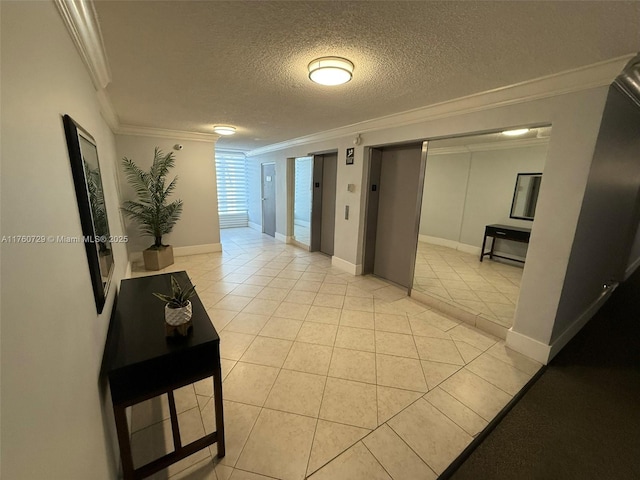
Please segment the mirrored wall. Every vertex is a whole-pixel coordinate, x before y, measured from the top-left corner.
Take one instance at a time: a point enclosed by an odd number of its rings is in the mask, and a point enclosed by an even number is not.
[[[296,242],[308,247],[310,244],[310,236],[312,201],[313,158],[314,157],[300,157],[295,159],[294,166],[294,197],[293,220],[293,235]]]
[[[545,164],[551,127],[529,129],[518,136],[510,136],[500,132],[430,141],[428,145],[419,227],[419,237],[411,292],[416,298],[425,294],[508,328],[512,326],[527,249]],[[483,244],[487,254],[481,257]]]

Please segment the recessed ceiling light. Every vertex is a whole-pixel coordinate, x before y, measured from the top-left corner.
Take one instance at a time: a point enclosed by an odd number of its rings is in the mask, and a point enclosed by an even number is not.
[[[236,133],[236,128],[232,126],[214,126],[213,131],[218,134],[221,135],[232,135]]]
[[[517,129],[505,131],[502,132],[503,135],[510,136],[519,136],[528,133],[530,130],[526,128],[522,129]]]
[[[351,80],[354,67],[353,63],[343,58],[337,57],[324,57],[313,60],[308,66],[309,78],[314,82],[322,85],[333,86],[343,84]]]

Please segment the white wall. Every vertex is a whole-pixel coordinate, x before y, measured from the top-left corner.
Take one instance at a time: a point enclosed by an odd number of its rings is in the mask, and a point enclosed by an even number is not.
[[[1,276],[2,316],[1,360],[2,390],[2,469],[0,476],[4,479],[114,479],[117,472],[117,456],[110,398],[100,390],[100,369],[105,339],[116,288],[126,269],[127,255],[125,244],[114,244],[115,271],[103,313],[97,316],[84,244],[13,244],[3,243]],[[115,141],[101,116],[92,82],[52,2],[1,2],[1,82],[2,122],[1,235],[56,235],[81,236],[82,232],[62,121],[62,114],[68,114],[94,136],[97,144],[111,234],[123,235],[117,195]]]
[[[428,155],[425,176],[419,231],[420,235],[425,235],[448,240],[459,243],[464,212],[471,160],[471,152],[443,155]]]
[[[154,148],[158,147],[165,153],[173,152],[176,160],[174,169],[168,175],[167,185],[176,175],[178,178],[177,186],[170,200],[183,199],[183,211],[180,219],[175,226],[173,232],[163,237],[163,243],[178,247],[207,246],[214,248],[219,245],[220,241],[216,176],[215,171],[214,144],[209,142],[127,135],[116,135],[117,156],[119,164],[123,200],[135,200],[135,193],[129,185],[121,168],[120,162],[123,157],[131,158],[142,170],[148,170],[153,162]],[[152,237],[138,235],[138,225],[127,218],[126,223],[128,233],[131,237],[129,248],[130,253],[142,251],[154,243]],[[175,144],[182,144],[184,149],[177,151],[173,148]]]
[[[503,149],[498,145],[498,149],[439,155],[428,155],[420,227],[420,234],[446,239],[479,249],[482,244],[485,226],[489,224],[503,224],[528,228],[532,227],[531,221],[513,219],[509,218],[517,174],[543,172],[547,149],[547,145],[536,145]],[[498,242],[497,251],[511,256],[526,257],[526,245],[513,242]],[[429,143],[437,148],[437,141]]]

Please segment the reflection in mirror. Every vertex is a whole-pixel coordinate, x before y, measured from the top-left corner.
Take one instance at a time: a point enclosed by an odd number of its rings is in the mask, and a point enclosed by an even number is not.
[[[542,173],[519,173],[517,177],[511,210],[510,218],[526,220],[533,220],[535,213],[542,177]]]
[[[482,317],[500,327],[509,328],[513,322],[523,264],[501,259],[485,257],[480,263],[480,254],[486,226],[496,224],[531,229],[531,222],[510,217],[514,190],[514,180],[520,172],[543,172],[551,127],[531,128],[521,138],[506,137],[499,132],[429,141],[419,225],[419,237],[411,295],[428,303],[431,298],[453,306],[453,310]],[[495,253],[524,261],[528,244],[500,239],[495,241]],[[491,245],[492,237],[486,241]]]
[[[310,230],[311,214],[313,157],[301,157],[295,159],[294,168],[295,181],[294,182],[294,204],[293,233],[295,241],[308,247],[310,244]]]
[[[101,175],[96,144],[92,137],[78,125],[66,114],[63,118],[79,210],[82,229],[98,314],[102,311],[114,264],[113,254],[110,242],[110,234]]]
[[[79,133],[81,155],[82,154],[85,177],[89,198],[94,231],[95,235],[95,245],[98,253],[101,278],[104,287],[106,286],[113,266],[113,257],[111,247],[109,240],[109,229],[102,183],[98,159],[96,146]]]

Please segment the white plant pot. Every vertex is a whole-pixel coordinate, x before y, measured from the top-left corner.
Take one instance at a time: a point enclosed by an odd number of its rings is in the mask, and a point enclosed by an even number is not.
[[[189,322],[192,316],[192,305],[189,300],[186,307],[174,308],[169,307],[169,304],[165,305],[165,320],[168,325],[173,326],[179,326]]]

